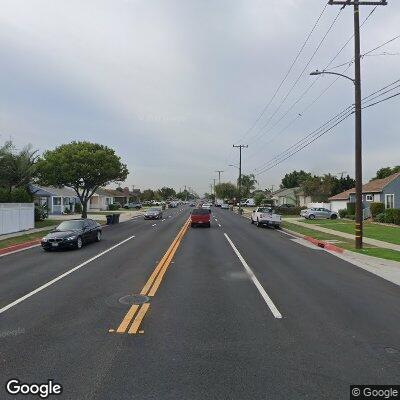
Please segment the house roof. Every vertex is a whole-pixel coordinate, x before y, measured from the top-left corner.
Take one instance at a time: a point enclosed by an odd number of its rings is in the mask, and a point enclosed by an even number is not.
[[[77,196],[74,190],[70,188],[64,187],[59,188],[50,186],[41,186],[34,184],[32,186],[31,184],[31,189],[34,195],[39,196],[51,196],[72,197],[77,197]]]
[[[301,188],[299,187],[295,187],[293,188],[283,188],[278,190],[273,193],[273,196],[281,197],[289,195],[293,195],[293,194],[297,193],[297,191]]]
[[[378,193],[382,192],[385,187],[390,183],[396,179],[400,177],[400,172],[391,175],[385,178],[373,180],[367,183],[362,187],[363,193]],[[349,197],[349,195],[355,193],[355,188],[351,189],[343,192],[329,198],[329,200],[347,200]]]

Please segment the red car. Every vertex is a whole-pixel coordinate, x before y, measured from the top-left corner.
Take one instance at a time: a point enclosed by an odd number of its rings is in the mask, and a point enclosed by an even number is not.
[[[198,225],[202,225],[208,227],[210,227],[211,219],[211,210],[209,209],[197,208],[192,210],[191,215],[191,227],[194,227]]]

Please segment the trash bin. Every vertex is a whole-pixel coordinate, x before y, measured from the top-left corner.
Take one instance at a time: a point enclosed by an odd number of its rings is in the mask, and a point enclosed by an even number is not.
[[[119,213],[114,213],[112,216],[112,223],[115,224],[119,223],[120,215]]]
[[[106,215],[106,220],[107,220],[106,224],[109,225],[113,223],[113,216],[111,213],[110,215]]]

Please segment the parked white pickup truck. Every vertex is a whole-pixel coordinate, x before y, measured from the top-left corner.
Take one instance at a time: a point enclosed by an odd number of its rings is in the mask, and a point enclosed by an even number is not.
[[[252,212],[251,217],[251,223],[254,224],[255,222],[258,227],[265,226],[271,226],[276,228],[279,229],[281,225],[281,216],[278,214],[274,213],[272,208],[270,207],[258,207]]]

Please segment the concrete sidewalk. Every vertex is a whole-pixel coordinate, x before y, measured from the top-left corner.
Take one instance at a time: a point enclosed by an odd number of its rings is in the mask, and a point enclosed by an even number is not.
[[[0,241],[7,239],[26,235],[38,232],[50,230],[59,225],[57,224],[52,225],[40,228],[36,228],[28,230],[13,233],[2,235],[0,235]],[[122,212],[121,211],[120,222],[124,222],[128,221],[133,218],[144,214],[142,213],[144,212],[133,210],[132,211]],[[52,215],[49,217],[53,220],[56,220],[61,222],[64,221],[76,218],[80,218],[80,215],[76,214],[70,215]],[[99,221],[106,222],[106,214],[89,214],[88,217]]]
[[[342,237],[347,239],[354,240],[354,235],[346,233],[331,229],[326,228],[312,224],[308,224],[295,219],[291,219],[287,222],[313,230],[333,235]],[[378,247],[398,251],[400,251],[400,245],[389,243],[387,242],[369,238],[364,236],[363,241],[368,244]]]

